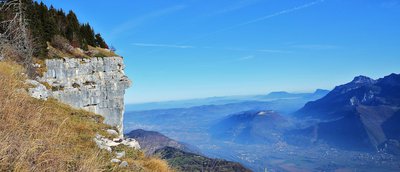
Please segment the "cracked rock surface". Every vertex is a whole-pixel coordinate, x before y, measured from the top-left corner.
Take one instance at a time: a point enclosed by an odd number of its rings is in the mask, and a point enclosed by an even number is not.
[[[102,58],[98,57],[92,58],[75,58],[49,59],[45,60],[47,70],[42,77],[37,78],[38,82],[46,83],[51,87],[50,90],[43,89],[44,86],[40,84],[37,87],[30,90],[30,94],[37,98],[41,98],[41,96],[54,98],[73,107],[83,109],[101,115],[105,118],[105,123],[115,127],[119,130],[118,133],[123,133],[124,94],[126,89],[131,85],[131,82],[124,73],[124,65],[122,57],[106,57]]]

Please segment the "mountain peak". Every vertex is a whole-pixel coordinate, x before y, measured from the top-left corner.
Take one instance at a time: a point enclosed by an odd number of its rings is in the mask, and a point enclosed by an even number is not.
[[[377,82],[371,78],[370,78],[366,76],[361,75],[356,77],[355,77],[351,83],[360,84],[373,83]]]
[[[400,74],[397,74],[393,73],[389,75],[384,77],[385,78],[379,79],[379,82],[382,82],[384,84],[395,85],[399,85],[400,83]]]
[[[344,94],[355,89],[357,89],[363,86],[372,85],[377,83],[377,80],[375,80],[366,76],[361,75],[356,77],[352,80],[352,81],[346,84],[335,87],[332,91],[330,95],[333,95]]]
[[[315,94],[326,94],[330,92],[329,90],[321,89],[316,89],[314,93]]]

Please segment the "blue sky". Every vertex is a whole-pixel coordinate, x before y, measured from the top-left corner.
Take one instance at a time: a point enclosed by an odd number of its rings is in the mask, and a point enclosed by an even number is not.
[[[317,88],[331,89],[336,85],[350,81],[355,75],[365,75],[376,78],[392,73],[400,73],[400,0],[231,0],[120,0],[116,1],[96,0],[73,1],[45,0],[45,4],[52,4],[56,7],[75,11],[82,22],[88,22],[111,44],[117,48],[117,52],[125,58],[127,75],[133,80],[133,87],[127,91],[126,102],[131,103],[231,95],[265,94],[269,92],[282,90],[296,92],[312,91]]]

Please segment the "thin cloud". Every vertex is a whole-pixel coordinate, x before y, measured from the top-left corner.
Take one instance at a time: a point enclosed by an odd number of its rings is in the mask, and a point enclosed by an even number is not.
[[[166,44],[160,44],[144,43],[133,43],[134,46],[147,47],[158,47],[173,48],[187,49],[188,48],[194,48],[194,46],[186,45],[182,45]]]
[[[191,48],[192,49],[196,48],[197,49],[213,49],[217,50],[236,51],[257,52],[266,53],[290,53],[292,52],[282,50],[266,49],[253,49],[235,48],[218,47],[202,46],[183,45],[173,44],[166,44],[148,43],[132,43],[133,46],[144,47],[151,47],[168,48],[172,48],[187,49]]]
[[[289,51],[282,50],[268,49],[252,49],[236,48],[224,48],[224,50],[239,51],[245,51],[254,52],[269,53],[292,53]]]
[[[228,13],[243,9],[244,8],[248,7],[257,3],[261,1],[259,0],[241,0],[239,1],[219,10],[212,14],[210,15],[216,15]]]
[[[255,58],[255,56],[251,55],[247,56],[245,56],[237,59],[236,61],[245,61],[250,60]]]
[[[327,50],[340,48],[338,46],[334,45],[317,44],[304,44],[302,45],[293,45],[290,47],[295,48],[305,49],[316,50]]]
[[[286,14],[292,13],[294,12],[308,8],[324,2],[327,0],[317,0],[306,4],[305,4],[292,8],[287,9],[268,15],[264,16],[251,20],[238,24],[228,27],[212,32],[199,36],[191,40],[185,41],[188,42],[198,39],[201,39],[217,33],[219,33],[231,30],[244,26],[259,22],[276,17]]]
[[[280,50],[266,49],[260,49],[262,50],[257,50],[258,52],[273,53],[292,53],[289,51]]]
[[[137,27],[142,25],[151,20],[170,14],[181,10],[185,8],[187,6],[181,5],[175,5],[177,6],[173,6],[151,12],[147,14],[145,14],[136,18],[134,18],[126,22],[119,25],[112,30],[111,33],[112,36],[115,36],[121,33],[129,31]]]
[[[280,11],[273,14],[268,15],[255,19],[239,24],[234,27],[238,27],[254,23],[262,21],[275,17],[286,14],[290,13],[307,8],[311,7],[312,6],[316,5],[325,1],[326,0],[316,0],[318,1],[313,1],[313,2],[298,6],[293,8]]]
[[[235,25],[225,28],[209,33],[201,35],[192,39],[179,43],[177,44],[185,44],[187,43],[195,40],[204,38],[214,34],[231,30],[236,28],[255,23],[263,21],[272,18],[282,15],[292,13],[303,9],[308,8],[321,3],[325,2],[325,0],[317,0],[312,2],[305,4],[292,8],[283,10],[272,14],[244,22],[239,24]],[[283,51],[275,50],[261,50],[258,52],[277,53],[287,53],[289,52]],[[154,50],[147,53],[153,53],[161,50]],[[171,49],[172,48],[177,48],[176,45],[172,45]],[[161,47],[170,47],[168,46],[158,46]],[[189,47],[193,48],[190,46],[189,46]],[[164,44],[159,44],[162,45]]]

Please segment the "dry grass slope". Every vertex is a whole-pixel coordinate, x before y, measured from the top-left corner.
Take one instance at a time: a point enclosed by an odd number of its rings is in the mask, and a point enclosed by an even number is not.
[[[37,100],[30,97],[22,90],[27,88],[23,81],[23,68],[12,62],[0,62],[0,171],[88,171],[92,172],[99,171],[157,171],[164,172],[171,171],[166,162],[155,158],[145,157],[142,152],[124,147],[117,147],[119,149],[127,151],[127,156],[123,160],[129,162],[129,167],[125,168],[120,168],[115,164],[111,164],[110,160],[112,157],[108,152],[98,149],[93,140],[96,133],[105,135],[104,130],[110,127],[102,123],[102,117],[85,111],[73,109],[54,100],[44,101]]]
[[[58,47],[49,43],[48,44],[48,58],[57,58],[68,57],[81,58],[100,57],[114,57],[118,56],[115,52],[105,49],[98,47],[96,47],[88,46],[88,51],[84,51],[77,48],[75,48],[66,43],[67,45],[63,47],[59,46]]]

